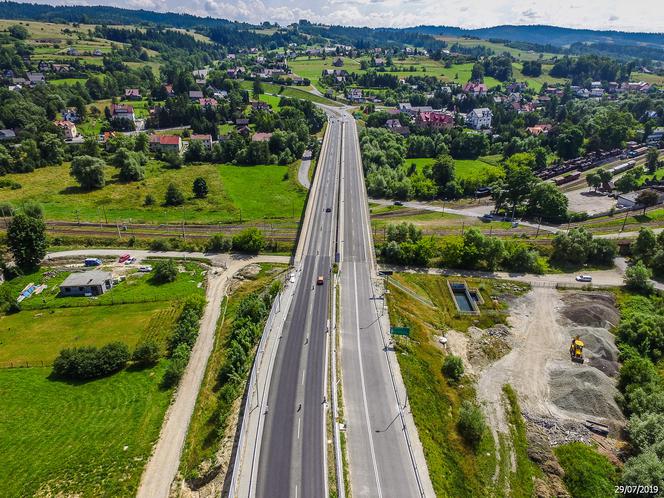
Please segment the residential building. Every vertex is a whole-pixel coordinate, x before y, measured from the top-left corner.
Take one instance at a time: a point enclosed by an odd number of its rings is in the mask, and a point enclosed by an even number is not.
[[[643,207],[637,202],[637,198],[644,190],[635,191],[619,195],[617,199],[617,205],[620,209],[620,207],[632,208]],[[664,193],[655,190],[658,195],[657,205],[664,202]]]
[[[5,140],[10,140],[16,138],[16,135],[13,129],[0,129],[0,141]]]
[[[344,63],[343,59],[339,58],[338,58],[333,61],[332,65],[336,67],[343,67]]]
[[[409,135],[410,131],[408,127],[402,125],[399,119],[388,119],[386,122],[385,127],[389,130],[395,133],[405,136]]]
[[[212,136],[209,134],[192,134],[190,137],[190,142],[195,141],[200,141],[207,150],[211,150],[213,143]]]
[[[93,270],[70,274],[59,286],[60,292],[60,296],[64,297],[71,296],[96,296],[101,295],[113,288],[113,278],[110,272],[98,270]]]
[[[131,121],[135,121],[135,115],[133,106],[124,104],[114,104],[112,103],[110,108],[111,114],[112,119],[127,119]]]
[[[348,100],[355,103],[359,103],[364,101],[364,98],[362,89],[354,88],[348,90],[347,95]]]
[[[491,128],[492,118],[493,116],[491,110],[487,108],[476,108],[467,114],[466,119],[466,123],[471,127],[477,130],[482,129],[486,129]]]
[[[126,90],[125,88],[124,98],[128,100],[141,100],[141,96],[140,91],[138,88],[127,88]]]
[[[76,126],[73,122],[66,120],[62,120],[60,121],[56,121],[55,124],[57,126],[63,131],[64,136],[66,140],[72,140],[78,136],[78,132],[77,131]]]
[[[260,142],[269,141],[272,136],[272,133],[268,133],[258,132],[259,133],[254,133],[250,139],[254,142]]]
[[[39,72],[28,72],[27,74],[28,80],[31,85],[35,85],[41,83],[45,83],[45,77],[43,73]]]
[[[163,84],[164,91],[167,97],[173,97],[176,95],[173,89],[173,85],[171,84],[165,84],[164,86]]]
[[[476,97],[485,96],[487,93],[487,87],[484,83],[474,82],[471,81],[465,84],[463,88],[463,92]]]
[[[552,130],[552,125],[550,124],[536,124],[535,126],[529,127],[526,128],[527,132],[532,135],[537,136],[541,134],[548,134],[548,132]]]
[[[200,99],[204,98],[204,95],[202,91],[198,90],[193,90],[188,92],[189,98],[194,101],[198,101]]]
[[[182,141],[180,136],[176,135],[155,135],[150,135],[150,140],[149,144],[150,150],[154,152],[158,151],[163,152],[171,152],[180,153],[182,149]]]
[[[416,126],[423,128],[427,128],[435,130],[446,130],[452,128],[454,125],[454,116],[450,113],[443,111],[429,111],[425,112],[419,112],[416,117],[415,122]]]
[[[212,109],[216,109],[218,102],[216,99],[212,98],[201,98],[197,100],[202,107],[208,107]]]

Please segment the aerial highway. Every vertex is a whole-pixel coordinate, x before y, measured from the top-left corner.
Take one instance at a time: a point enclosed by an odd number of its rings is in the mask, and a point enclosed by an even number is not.
[[[395,361],[389,362],[385,329],[387,323],[382,295],[376,289],[372,277],[377,274],[370,228],[368,207],[355,120],[346,113],[343,121],[340,217],[341,283],[340,299],[341,311],[341,361],[352,494],[356,497],[416,497],[433,495],[414,427],[411,427],[410,441],[405,417],[402,412],[406,401],[405,390]]]
[[[304,238],[302,253],[296,256],[296,268],[299,273],[297,288],[283,328],[272,372],[261,443],[255,492],[257,497],[291,497],[322,498],[327,496],[326,425],[326,371],[332,266],[334,261],[341,138],[341,124],[339,118],[331,117],[319,161],[317,179],[312,187],[309,202],[313,207],[304,224],[302,234]]]

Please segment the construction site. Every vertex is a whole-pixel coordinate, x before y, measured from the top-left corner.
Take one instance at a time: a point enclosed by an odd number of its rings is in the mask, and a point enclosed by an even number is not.
[[[529,457],[539,464],[547,478],[536,483],[536,494],[540,496],[559,496],[566,493],[561,478],[563,473],[551,450],[557,446],[575,441],[595,444],[600,452],[616,463],[620,446],[620,434],[625,425],[625,420],[615,400],[617,394],[618,353],[611,330],[620,319],[612,293],[562,289],[542,286],[534,288],[509,303],[508,325],[497,325],[484,330],[471,326],[466,334],[449,330],[446,335],[448,351],[462,357],[467,371],[476,379],[478,400],[482,407],[495,441],[508,440],[510,432],[503,385],[510,385],[518,395],[519,404],[525,421]]]

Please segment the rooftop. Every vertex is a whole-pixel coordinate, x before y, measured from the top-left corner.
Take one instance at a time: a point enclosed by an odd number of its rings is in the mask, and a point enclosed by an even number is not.
[[[108,280],[112,280],[112,273],[99,270],[92,270],[78,273],[71,273],[60,285],[60,287],[71,287],[95,285],[101,285]]]

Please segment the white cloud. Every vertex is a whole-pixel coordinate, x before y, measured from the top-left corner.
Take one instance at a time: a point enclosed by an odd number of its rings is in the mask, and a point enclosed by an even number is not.
[[[659,0],[634,0],[630,2],[615,0],[559,0],[555,2],[540,0],[190,0],[186,3],[179,0],[40,0],[53,4],[104,5],[162,11],[170,11],[225,18],[251,22],[274,21],[285,24],[305,18],[313,22],[336,23],[359,26],[411,26],[420,24],[458,26],[469,28],[484,27],[505,24],[526,24],[533,23],[596,29],[608,28],[635,31],[662,31],[664,24],[664,11]]]

